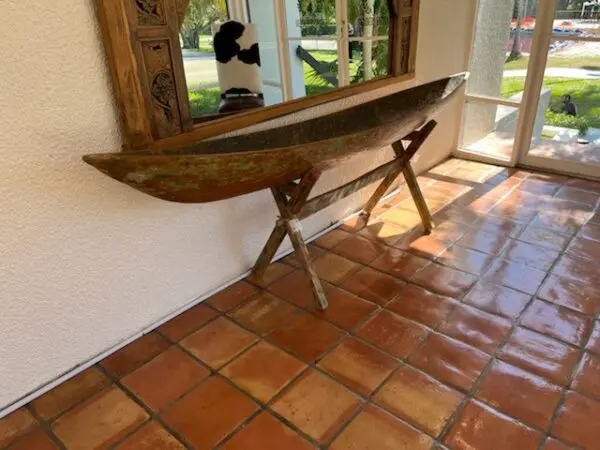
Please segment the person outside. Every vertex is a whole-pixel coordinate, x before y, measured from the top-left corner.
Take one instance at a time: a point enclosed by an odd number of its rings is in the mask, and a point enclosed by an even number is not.
[[[572,116],[577,116],[577,108],[575,104],[576,103],[573,103],[571,95],[567,94],[563,96],[563,105],[561,109],[561,113]]]

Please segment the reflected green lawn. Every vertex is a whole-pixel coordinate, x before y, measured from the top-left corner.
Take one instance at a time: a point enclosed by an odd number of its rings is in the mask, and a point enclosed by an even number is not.
[[[206,114],[212,114],[216,113],[220,104],[220,95],[219,88],[213,88],[201,89],[189,92],[189,98],[192,115],[192,117],[197,117]],[[335,87],[319,76],[315,72],[305,61],[303,65],[306,95],[310,96],[335,89]],[[338,55],[336,50],[311,50],[310,53],[314,58],[321,62],[332,63],[331,72],[337,78],[337,62]],[[360,60],[355,58],[360,57],[360,52],[354,52],[354,58],[350,62],[350,68],[349,73],[351,81],[356,77],[360,66]]]
[[[197,117],[206,114],[216,113],[219,107],[221,101],[219,88],[209,88],[190,92],[189,93],[189,99],[192,117]]]
[[[219,88],[208,88],[189,92],[189,98],[192,115],[192,117],[197,117],[206,114],[213,114],[217,112],[221,101]],[[322,78],[314,75],[312,68],[306,63],[304,63],[304,79],[307,96],[314,95],[334,89],[334,87]],[[324,62],[333,62],[337,60],[337,51],[320,50],[309,52],[318,60]],[[355,75],[358,68],[358,63],[351,63],[350,76]],[[332,72],[337,73],[337,69],[333,68]]]

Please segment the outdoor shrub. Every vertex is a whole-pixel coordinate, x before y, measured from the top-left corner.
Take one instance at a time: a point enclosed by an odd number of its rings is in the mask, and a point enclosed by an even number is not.
[[[586,117],[582,116],[572,116],[562,113],[558,113],[548,110],[546,113],[546,125],[566,128],[579,130],[580,135],[583,136],[585,135],[590,127],[590,122]]]

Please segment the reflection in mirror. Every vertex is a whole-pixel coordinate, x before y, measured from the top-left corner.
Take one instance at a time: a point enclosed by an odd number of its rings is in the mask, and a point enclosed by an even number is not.
[[[192,115],[196,123],[263,105],[268,106],[388,75],[388,38],[389,21],[388,0],[228,0],[189,0],[180,34],[185,71]],[[227,21],[236,21],[242,24],[253,24],[240,36],[228,33],[230,42],[226,47],[234,46],[233,57],[222,58],[216,34]],[[250,53],[254,42],[258,44],[260,63],[250,68],[248,62],[240,66],[240,51]]]
[[[350,42],[357,45],[358,51],[353,51],[351,59],[350,72],[350,82],[353,84],[369,80],[375,78],[384,77],[389,75],[388,54],[388,36],[375,40],[363,42]]]
[[[292,48],[295,49],[295,53],[290,55],[292,59],[296,58],[301,61],[301,65],[302,69],[301,73],[304,90],[300,89],[300,95],[293,96],[296,98],[322,93],[339,87],[338,41],[332,40],[320,40],[307,38],[307,39],[290,41]]]
[[[355,38],[386,37],[386,39],[389,26],[389,13],[386,0],[378,0],[372,1],[372,6],[366,1],[356,0],[354,1],[350,0],[348,3],[350,30],[350,38],[357,37]]]
[[[229,19],[227,0],[189,0],[184,20],[180,30],[180,41],[182,48],[184,67],[190,102],[190,106],[193,117],[217,113],[221,101],[218,81],[217,68],[213,44],[213,34],[212,29],[214,24],[224,22]]]

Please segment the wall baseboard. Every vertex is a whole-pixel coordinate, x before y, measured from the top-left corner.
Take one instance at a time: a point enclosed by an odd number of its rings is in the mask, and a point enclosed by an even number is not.
[[[234,279],[177,309],[164,317],[126,339],[84,362],[76,366],[48,382],[42,385],[15,401],[7,405],[0,409],[0,419],[22,407],[49,391],[79,374],[144,335],[149,333],[163,324],[193,307],[201,303],[210,297],[239,281],[245,278],[250,274],[250,269]],[[311,242],[332,230],[338,228],[341,224],[359,214],[360,210],[352,214],[333,223],[323,230],[307,239],[306,242]],[[392,191],[383,197],[380,201],[384,201],[400,193],[405,183],[401,183],[394,187]],[[451,158],[456,156],[450,153],[434,164],[430,164],[428,168],[422,168],[417,175],[428,170],[432,167],[436,166]],[[274,257],[273,261],[278,261],[293,252],[292,248],[279,253]]]
[[[10,404],[0,409],[0,419],[13,412],[61,384],[76,376],[127,345],[144,335],[149,333],[170,320],[204,301],[219,292],[225,289],[250,275],[250,269],[236,278],[192,301],[154,322],[140,331],[97,355],[65,372],[52,380],[42,385]],[[325,229],[307,239],[306,242],[311,242],[332,230],[339,227],[342,223],[358,214],[353,212],[353,214],[332,224]],[[273,261],[279,260],[294,252],[292,248],[279,253],[274,257]],[[396,195],[399,189],[396,189],[383,198],[386,199]]]

